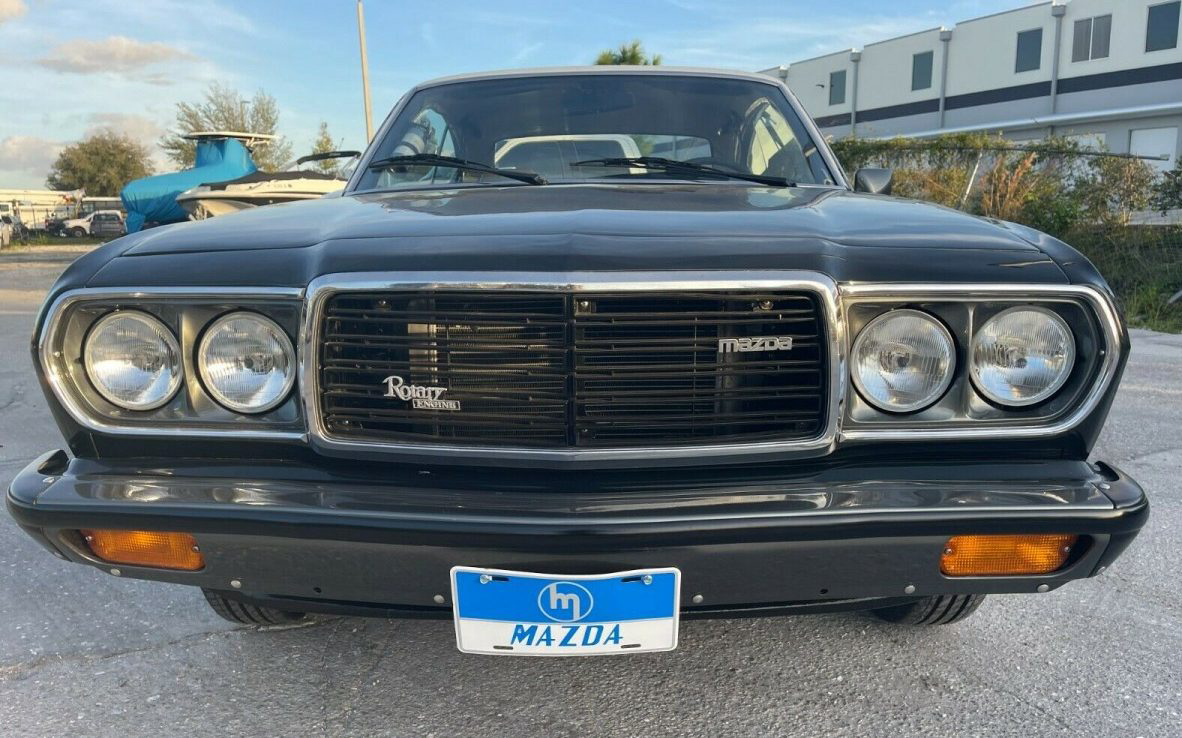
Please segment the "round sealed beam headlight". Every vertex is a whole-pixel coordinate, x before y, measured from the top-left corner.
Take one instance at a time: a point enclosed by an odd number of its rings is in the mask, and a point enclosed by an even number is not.
[[[199,345],[197,354],[200,376],[206,388],[217,401],[228,409],[241,413],[261,413],[276,407],[286,398],[294,383],[296,361],[291,342],[284,331],[273,321],[261,315],[248,312],[236,312],[221,316],[208,326]]]
[[[179,388],[182,377],[182,362],[178,342],[170,330],[154,316],[137,311],[121,310],[106,314],[91,327],[83,346],[83,361],[86,374],[97,392],[109,402],[124,409],[140,411],[152,410],[166,404]]]
[[[913,412],[930,406],[942,396],[952,382],[956,361],[956,351],[952,337],[943,324],[931,315],[917,310],[899,308],[874,318],[862,329],[854,344],[851,358],[853,383],[866,401],[881,410],[894,413]]]
[[[1018,407],[1036,404],[1049,398],[1057,392],[1067,380],[1075,361],[1075,341],[1071,330],[1060,316],[1044,308],[1021,306],[1005,310],[985,322],[975,334],[972,342],[971,375],[974,386],[986,398],[1001,405]]]

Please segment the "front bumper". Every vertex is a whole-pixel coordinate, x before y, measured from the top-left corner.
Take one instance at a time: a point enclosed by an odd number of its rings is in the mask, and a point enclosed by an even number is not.
[[[686,613],[863,607],[906,596],[1047,591],[1072,580],[1099,574],[1131,542],[1148,517],[1148,501],[1138,485],[1113,467],[1072,461],[859,466],[773,472],[738,469],[569,479],[569,490],[559,476],[521,478],[506,469],[485,474],[429,468],[345,473],[275,461],[220,469],[213,461],[138,460],[134,468],[66,457],[61,451],[45,455],[18,474],[8,493],[8,510],[21,526],[57,556],[126,576],[207,587],[293,610],[393,615],[447,615],[450,611],[449,569],[463,565],[558,574],[585,574],[670,566],[680,568]],[[1049,575],[951,578],[940,574],[939,562],[946,538],[959,533],[1073,533],[1082,536],[1064,567]],[[199,572],[181,572],[105,563],[95,558],[76,532],[83,527],[190,532],[196,537],[207,563]]]

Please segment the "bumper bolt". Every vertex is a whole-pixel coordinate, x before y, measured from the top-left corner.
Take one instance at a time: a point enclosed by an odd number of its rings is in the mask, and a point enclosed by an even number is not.
[[[437,604],[445,604],[445,599],[442,594],[437,594],[433,596],[433,601]]]
[[[703,594],[696,594],[692,596],[691,601],[694,604],[701,604],[704,600]]]
[[[1045,584],[1041,584],[1037,586],[1036,591],[1040,593],[1044,593],[1050,590],[1049,585]]]
[[[905,594],[913,594],[916,590],[915,585],[911,584],[905,586],[903,590]]]
[[[1098,486],[1101,490],[1106,491],[1110,490],[1111,489],[1111,485],[1107,483],[1100,483]]]
[[[235,579],[230,581],[231,588],[239,589],[243,586],[240,580]]]
[[[121,574],[121,570],[117,568],[113,568],[109,570],[110,574],[117,577],[122,575]]]

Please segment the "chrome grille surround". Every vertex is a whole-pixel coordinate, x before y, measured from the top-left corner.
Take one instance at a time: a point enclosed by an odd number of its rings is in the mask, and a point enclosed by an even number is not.
[[[745,272],[711,271],[707,272],[575,272],[569,273],[463,272],[377,274],[355,273],[327,275],[309,284],[301,347],[301,389],[310,436],[314,444],[327,452],[350,453],[404,454],[460,460],[583,461],[658,461],[662,459],[708,459],[776,453],[794,456],[816,456],[831,452],[835,442],[846,382],[845,342],[837,285],[822,274],[795,271]],[[335,437],[325,425],[322,411],[318,361],[326,306],[330,298],[344,292],[377,292],[386,291],[471,291],[488,290],[568,294],[705,292],[720,291],[790,290],[811,293],[816,299],[818,314],[827,338],[827,395],[823,426],[818,434],[807,438],[670,445],[544,448],[409,441],[375,441]]]

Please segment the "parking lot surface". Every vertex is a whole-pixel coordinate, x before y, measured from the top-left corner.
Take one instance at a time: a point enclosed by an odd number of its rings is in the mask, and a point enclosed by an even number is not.
[[[456,653],[451,622],[327,619],[295,629],[264,631],[235,627],[212,614],[196,589],[119,579],[51,557],[0,514],[0,736],[252,735],[745,736],[784,735],[1182,735],[1182,557],[1178,541],[1182,526],[1182,336],[1135,331],[1131,361],[1096,457],[1120,466],[1146,487],[1153,505],[1151,520],[1134,545],[1106,574],[1042,595],[991,597],[973,617],[958,625],[925,629],[891,627],[859,614],[683,622],[680,648],[672,653],[613,658],[531,659],[467,656]],[[77,249],[0,255],[0,484],[40,452],[63,445],[34,377],[28,348],[32,323],[45,291]]]

